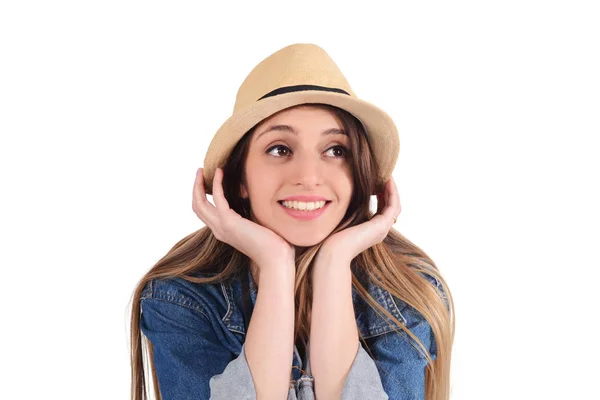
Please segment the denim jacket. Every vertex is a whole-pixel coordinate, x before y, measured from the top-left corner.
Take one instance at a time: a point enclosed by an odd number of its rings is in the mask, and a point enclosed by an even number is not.
[[[256,399],[255,389],[244,351],[245,335],[249,321],[244,319],[241,278],[213,284],[196,284],[181,278],[169,279],[153,279],[142,289],[140,329],[153,345],[155,367],[163,400],[187,399],[204,400]],[[353,285],[352,294],[357,325],[373,357],[373,359],[359,341],[356,355],[343,388],[342,399],[398,400],[424,399],[425,371],[427,360],[421,356],[406,334],[384,315],[379,315],[360,297]],[[366,282],[365,286],[371,296],[415,334],[435,360],[437,351],[432,330],[424,318],[411,307],[379,286]],[[308,347],[303,361],[295,345],[287,400],[314,400],[314,379],[310,371],[310,360]],[[257,290],[249,270],[245,274],[249,284],[252,309],[256,301]],[[424,276],[441,290],[439,282],[428,275]]]

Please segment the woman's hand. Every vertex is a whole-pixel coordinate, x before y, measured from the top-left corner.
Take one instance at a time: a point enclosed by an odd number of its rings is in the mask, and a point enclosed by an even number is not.
[[[377,196],[378,200],[377,213],[367,222],[347,228],[328,237],[323,244],[319,252],[326,251],[332,254],[341,255],[350,261],[362,252],[376,244],[382,242],[389,232],[401,210],[400,200],[398,191],[392,176],[385,186],[385,192]]]
[[[246,255],[259,266],[272,264],[272,260],[291,260],[293,266],[295,254],[295,247],[271,230],[243,217],[229,207],[222,188],[223,172],[221,168],[217,168],[213,182],[213,198],[215,207],[208,201],[204,188],[203,168],[198,168],[194,187],[192,208],[197,216],[209,227],[216,238],[221,241],[229,244]]]

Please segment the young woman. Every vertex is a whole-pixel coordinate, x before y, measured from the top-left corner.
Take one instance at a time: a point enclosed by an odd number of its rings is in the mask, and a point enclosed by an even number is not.
[[[134,293],[131,324],[132,362],[132,399],[147,398],[145,371],[151,371],[155,395],[165,399],[448,399],[451,352],[454,334],[454,308],[450,292],[433,261],[419,248],[392,227],[401,209],[398,192],[391,176],[399,153],[398,132],[386,112],[356,97],[338,67],[322,48],[312,44],[293,44],[272,54],[253,69],[238,91],[234,113],[215,134],[194,185],[192,209],[206,226],[182,239],[141,279]],[[370,211],[370,195],[377,194],[377,213]],[[143,351],[146,347],[150,359],[144,365]],[[209,202],[206,194],[212,194],[214,205]]]

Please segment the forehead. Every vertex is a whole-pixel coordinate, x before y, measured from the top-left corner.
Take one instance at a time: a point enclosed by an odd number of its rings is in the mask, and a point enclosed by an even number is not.
[[[328,109],[312,106],[303,105],[283,110],[263,120],[255,126],[254,139],[255,140],[262,136],[269,136],[274,132],[290,133],[296,136],[301,135],[343,135],[347,136],[342,123],[334,112]]]

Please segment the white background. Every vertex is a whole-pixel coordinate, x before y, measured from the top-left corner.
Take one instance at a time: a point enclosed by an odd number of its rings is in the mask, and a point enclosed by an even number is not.
[[[519,1],[393,2],[251,2],[247,3],[127,1],[4,1],[0,6],[0,125],[2,321],[1,357],[3,399],[128,399],[130,381],[128,323],[132,291],[142,275],[179,240],[203,225],[190,208],[193,182],[212,135],[231,114],[238,87],[255,64],[282,47],[301,41],[323,46],[341,68],[358,96],[388,111],[400,130],[401,150],[394,174],[401,196],[402,212],[395,227],[429,254],[446,277],[455,299],[457,323],[452,375],[452,399],[598,399],[599,353],[598,271],[600,88],[600,14],[592,1]]]

